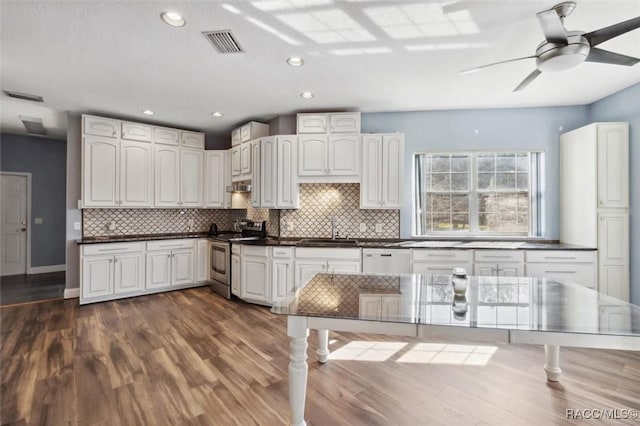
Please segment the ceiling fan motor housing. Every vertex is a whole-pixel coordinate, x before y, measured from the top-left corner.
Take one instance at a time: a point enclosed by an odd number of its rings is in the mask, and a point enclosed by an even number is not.
[[[566,70],[580,64],[585,61],[589,54],[590,50],[590,45],[587,39],[583,36],[583,32],[567,32],[568,44],[544,41],[539,45],[536,51],[536,65],[537,69],[543,72],[554,72]]]

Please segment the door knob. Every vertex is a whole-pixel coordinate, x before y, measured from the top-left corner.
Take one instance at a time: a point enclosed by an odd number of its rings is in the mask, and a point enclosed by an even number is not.
[[[27,228],[25,227],[23,228],[18,229],[23,232],[27,230]]]

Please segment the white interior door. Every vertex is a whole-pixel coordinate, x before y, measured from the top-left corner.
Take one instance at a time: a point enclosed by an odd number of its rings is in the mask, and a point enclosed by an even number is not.
[[[27,190],[27,175],[0,174],[1,196],[2,241],[0,250],[1,262],[1,275],[9,275],[26,274],[27,268],[27,203],[28,197]]]

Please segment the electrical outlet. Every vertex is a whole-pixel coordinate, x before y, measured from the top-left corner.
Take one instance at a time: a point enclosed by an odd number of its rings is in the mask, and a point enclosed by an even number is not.
[[[111,231],[112,231],[116,229],[116,225],[115,221],[113,221],[109,223],[108,229]]]
[[[367,231],[367,227],[366,223],[360,223],[359,228],[360,232],[365,232]]]
[[[384,232],[383,229],[383,224],[381,223],[376,223],[375,226],[375,232],[378,234],[380,234]]]
[[[81,223],[79,222],[74,222],[73,225],[74,230],[81,230]]]
[[[292,222],[287,222],[286,227],[287,232],[291,232],[294,231],[295,226],[294,225]]]

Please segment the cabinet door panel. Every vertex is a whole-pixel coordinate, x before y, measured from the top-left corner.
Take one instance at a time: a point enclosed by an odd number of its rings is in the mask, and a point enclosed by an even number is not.
[[[233,254],[231,258],[231,293],[239,297],[241,296],[241,259],[240,255]]]
[[[262,186],[261,171],[261,140],[250,142],[251,156],[251,163],[252,161],[250,179],[252,180],[251,201],[252,206],[257,208],[262,206],[261,191]]]
[[[326,272],[327,268],[327,262],[323,260],[303,260],[295,260],[295,287],[297,288],[313,275],[317,273]]]
[[[598,129],[598,203],[600,208],[625,208],[629,207],[629,155],[628,126],[616,124],[600,124]]]
[[[297,156],[298,142],[296,137],[288,136],[282,136],[277,138],[276,145],[277,157],[276,166],[277,164],[276,183],[277,187],[276,194],[277,198],[276,203],[277,208],[284,209],[299,208],[299,191],[295,169],[297,161]]]
[[[266,257],[243,256],[241,260],[242,271],[241,274],[241,297],[258,301],[269,302],[268,280],[269,274]]]
[[[178,206],[179,198],[180,176],[180,149],[174,147],[155,145],[155,159],[154,182],[155,188],[154,205],[158,207],[174,207]]]
[[[208,240],[204,239],[199,239],[196,244],[197,259],[196,264],[196,271],[195,282],[203,282],[208,280],[209,264],[208,262],[209,258],[209,247]]]
[[[329,273],[344,273],[348,274],[355,273],[359,273],[361,269],[360,262],[328,261],[328,269]]]
[[[248,143],[245,143],[240,146],[240,171],[241,175],[246,176],[249,180],[251,176],[251,169],[252,161],[251,163],[252,151],[252,144]]]
[[[172,252],[172,285],[184,285],[194,283],[195,264],[194,260],[194,250],[181,250]]]
[[[180,173],[181,177],[180,196],[179,206],[183,207],[202,207],[203,203],[203,173],[204,151],[185,149],[181,149],[181,160]]]
[[[225,183],[225,151],[205,151],[206,155],[205,166],[205,207],[216,207],[221,208],[225,207],[225,196],[226,192]]]
[[[326,159],[327,153],[327,143],[328,139],[326,135],[318,135],[308,136],[299,136],[299,150],[298,173],[299,176],[322,176],[327,174],[327,163]]]
[[[272,263],[273,267],[272,272],[273,303],[285,299],[288,293],[293,290],[294,284],[294,263],[292,259],[274,259]]]
[[[122,122],[122,139],[138,141],[147,142],[151,142],[152,138],[152,128],[151,126],[133,122]]]
[[[153,194],[152,185],[153,174],[152,165],[153,154],[151,144],[138,142],[122,142],[120,150],[120,195],[119,205],[122,207],[151,207]]]
[[[379,320],[381,312],[381,297],[378,295],[368,295],[364,294],[359,296],[359,314],[360,318],[375,320]]]
[[[178,146],[180,142],[180,131],[176,129],[158,127],[154,127],[154,142],[157,144],[171,145]]]
[[[96,117],[83,115],[82,130],[85,135],[89,135],[113,138],[118,138],[119,136],[121,122],[118,120],[114,120],[100,117]]]
[[[171,282],[171,252],[167,251],[161,251],[159,252],[147,253],[146,258],[146,289],[166,288],[170,286]]]
[[[327,133],[327,114],[298,114],[297,119],[297,134],[308,133]]]
[[[145,255],[141,252],[136,254],[132,254],[118,255],[114,257],[114,292],[117,294],[144,290],[145,269],[144,264]]]
[[[331,133],[361,133],[361,127],[360,123],[361,119],[360,113],[343,113],[341,114],[330,114],[329,119],[329,129]]]
[[[205,147],[205,138],[203,133],[194,132],[186,131],[181,131],[181,146],[190,148],[194,148],[203,150]]]
[[[237,146],[231,149],[231,176],[233,177],[240,176],[241,172],[241,146]]]
[[[113,294],[113,256],[97,256],[95,257],[87,257],[83,258],[82,271],[82,297],[86,299],[95,297],[106,296]]]
[[[276,183],[277,169],[278,167],[276,161],[276,142],[275,138],[264,138],[259,142],[260,152],[260,177],[259,181],[260,191],[260,206],[264,208],[276,208]],[[254,169],[254,175],[257,173]]]
[[[360,135],[335,135],[329,137],[329,144],[328,173],[332,176],[355,176],[359,175],[359,147]]]
[[[82,183],[83,193],[83,205],[86,207],[113,207],[118,206],[119,196],[119,141],[94,137],[85,137],[83,148],[83,179]]]
[[[402,203],[403,187],[403,168],[402,168],[404,156],[404,140],[402,135],[390,135],[383,137],[382,154],[382,199],[383,207],[388,208],[400,208]]]
[[[382,204],[382,146],[382,135],[363,135],[362,140],[362,171],[360,193],[361,198],[360,203],[360,208],[380,208]]]

